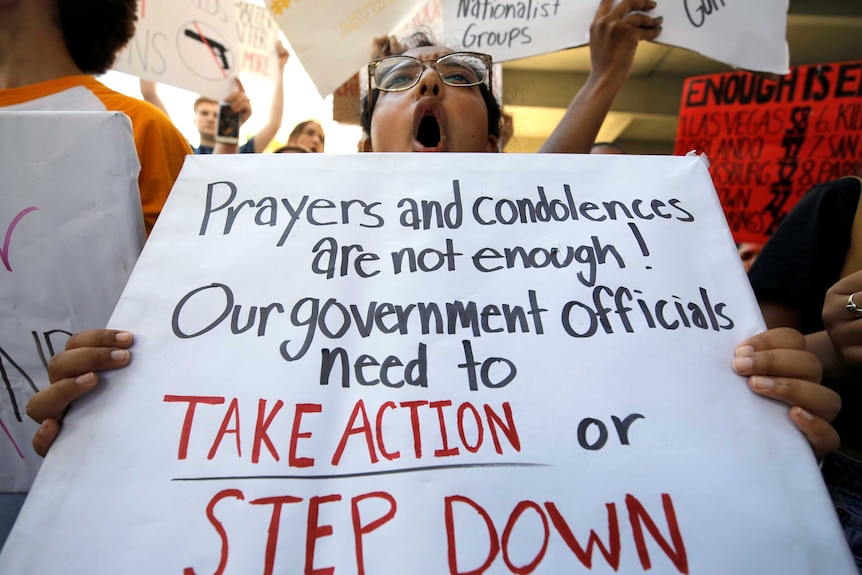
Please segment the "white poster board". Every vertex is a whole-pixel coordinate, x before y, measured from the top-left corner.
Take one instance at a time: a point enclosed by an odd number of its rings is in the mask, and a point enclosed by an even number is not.
[[[267,0],[267,5],[321,94],[328,95],[368,62],[372,38],[400,30],[399,24],[428,5],[420,0],[395,2],[354,0],[347,1]],[[589,43],[589,29],[600,0],[505,2],[498,0],[442,0],[442,30],[438,39],[448,47],[491,54],[496,63],[548,53]],[[664,17],[662,33],[657,42],[691,50],[741,69],[781,74],[789,71],[789,53],[785,38],[788,0],[765,0],[754,2],[687,1],[661,4],[650,14]]]
[[[533,0],[526,2],[513,2],[494,0],[443,0],[443,24],[447,46],[492,54],[495,61],[505,61],[548,53],[589,43],[589,27],[599,6],[599,0]],[[680,2],[660,2],[650,15],[663,17],[662,30],[658,42],[687,49],[742,69],[783,74],[789,71],[789,54],[785,38],[788,0],[763,0],[743,2],[726,2],[722,0],[684,0]]]
[[[278,39],[279,28],[275,23],[269,10],[264,6],[262,1],[252,0],[234,0],[237,30],[241,51],[240,69],[243,74],[250,74],[267,78],[273,81],[277,81],[279,65],[275,46]]]
[[[373,1],[363,0],[267,0],[267,5],[280,29],[284,32],[293,49],[322,96],[330,94],[368,62],[371,54],[373,37],[389,34],[398,27],[399,23],[410,17],[422,7],[426,0]]]
[[[69,335],[80,330],[105,326],[143,245],[143,224],[137,178],[140,169],[129,118],[117,112],[0,112],[0,133],[15,136],[0,138],[0,293],[0,485],[0,492],[27,492],[42,461],[31,448],[31,439],[38,426],[25,415],[26,402],[37,390],[49,385],[45,366],[54,353],[62,350]]]
[[[189,158],[110,322],[135,333],[134,360],[72,409],[0,558],[0,572],[28,573],[562,573],[808,574],[857,572],[808,445],[789,420],[786,406],[755,396],[730,367],[734,345],[763,327],[706,168],[694,157],[367,154],[338,156],[286,155]],[[507,266],[506,252],[524,248]]]
[[[180,2],[169,0],[142,0],[138,3],[135,35],[117,56],[113,69],[136,76],[143,79],[179,87],[218,100],[228,96],[235,88],[230,79],[238,77],[242,59],[233,0],[195,0]]]

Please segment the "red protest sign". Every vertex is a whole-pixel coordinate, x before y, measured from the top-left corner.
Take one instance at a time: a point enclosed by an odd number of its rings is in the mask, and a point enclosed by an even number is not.
[[[739,242],[764,242],[801,196],[815,184],[862,172],[862,61],[792,67],[791,73],[774,81],[745,72],[690,77],[684,85],[675,150],[675,154],[681,155],[693,150],[707,155],[711,164],[710,171],[734,237]]]

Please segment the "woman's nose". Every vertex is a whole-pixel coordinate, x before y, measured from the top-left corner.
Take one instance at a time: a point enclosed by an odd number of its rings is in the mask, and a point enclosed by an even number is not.
[[[441,93],[443,84],[441,79],[436,70],[430,66],[426,66],[418,83],[418,95],[423,96],[439,96]]]

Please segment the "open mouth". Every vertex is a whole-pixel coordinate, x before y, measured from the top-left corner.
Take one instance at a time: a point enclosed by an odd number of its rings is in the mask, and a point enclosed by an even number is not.
[[[416,135],[416,140],[423,146],[429,148],[435,148],[441,143],[441,130],[437,118],[432,114],[427,114],[421,118]]]

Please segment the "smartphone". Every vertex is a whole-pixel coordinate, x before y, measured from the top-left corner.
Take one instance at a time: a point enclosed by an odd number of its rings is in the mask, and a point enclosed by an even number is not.
[[[220,101],[215,142],[230,144],[238,144],[239,138],[240,118],[238,113],[234,111],[229,104]]]

